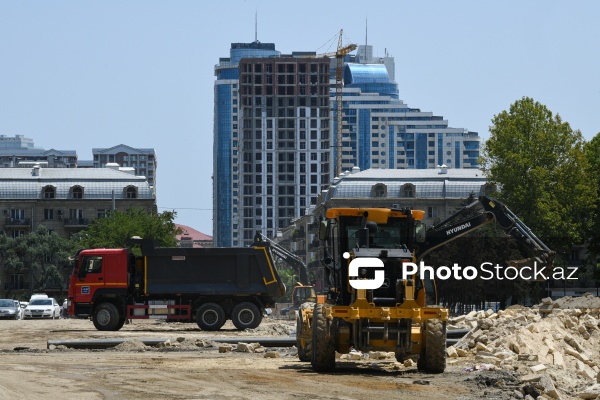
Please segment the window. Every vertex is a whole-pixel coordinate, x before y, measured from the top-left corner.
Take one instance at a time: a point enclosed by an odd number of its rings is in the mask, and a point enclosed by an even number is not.
[[[51,199],[55,198],[56,192],[56,188],[52,186],[46,186],[44,189],[43,194],[45,199]]]
[[[110,210],[104,209],[98,209],[97,212],[97,219],[106,218]]]
[[[71,198],[74,199],[82,199],[83,197],[83,188],[80,186],[75,186],[71,188]]]
[[[385,184],[380,183],[376,184],[372,187],[372,191],[371,193],[372,197],[387,197],[387,187]]]
[[[53,220],[54,218],[54,210],[52,209],[44,209],[44,220]]]
[[[78,220],[83,219],[83,210],[81,209],[69,209],[69,218],[71,219]]]
[[[137,188],[133,187],[134,186],[130,186],[125,189],[125,198],[129,199],[133,199],[137,198]]]
[[[81,264],[80,277],[84,273],[100,273],[102,270],[102,256],[91,256],[89,257],[84,257]]]
[[[437,207],[433,207],[429,206],[427,210],[427,217],[430,218],[436,218],[438,215],[438,211]]]
[[[404,197],[411,198],[415,196],[415,190],[414,185],[410,184],[404,184],[402,188],[402,197]]]

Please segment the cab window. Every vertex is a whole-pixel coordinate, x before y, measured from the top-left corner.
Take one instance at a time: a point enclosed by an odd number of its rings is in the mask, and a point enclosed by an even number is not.
[[[82,277],[90,273],[100,273],[102,270],[102,256],[91,256],[89,257],[84,257],[81,264],[80,272],[79,276]]]

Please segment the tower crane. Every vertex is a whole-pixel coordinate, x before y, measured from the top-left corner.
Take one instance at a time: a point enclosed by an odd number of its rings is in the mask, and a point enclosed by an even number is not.
[[[337,148],[336,157],[336,176],[339,176],[342,172],[342,106],[343,72],[343,60],[346,55],[357,48],[357,44],[350,44],[346,46],[342,46],[342,38],[343,30],[340,31],[337,50],[335,55],[336,59],[336,144]]]
[[[342,111],[343,67],[343,61],[346,55],[358,48],[357,44],[351,44],[344,46],[342,42],[343,34],[343,29],[341,29],[339,35],[337,49],[335,52],[326,53],[317,55],[314,57],[335,57],[336,61],[335,76],[336,80],[336,145],[337,149],[336,154],[336,163],[335,176],[339,176],[342,172]]]

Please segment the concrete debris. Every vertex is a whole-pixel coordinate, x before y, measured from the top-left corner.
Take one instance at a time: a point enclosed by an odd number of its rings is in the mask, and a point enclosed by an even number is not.
[[[582,399],[596,399],[600,398],[600,384],[596,384],[592,385],[578,392],[577,391],[577,396]]]
[[[370,359],[395,359],[395,354],[394,352],[376,351],[369,351],[368,355]]]
[[[241,342],[237,344],[236,352],[260,353],[262,353],[266,350],[258,343],[243,343]]]
[[[580,297],[565,297],[557,299],[545,298],[537,306],[525,307],[516,305],[497,312],[491,310],[476,311],[448,320],[449,329],[471,329],[468,333],[454,345],[447,348],[447,356],[468,363],[482,363],[478,365],[492,365],[500,371],[514,371],[521,376],[520,398],[532,398],[537,399],[600,398],[600,312],[600,298],[588,293]],[[469,367],[464,371],[475,371],[479,368]]]
[[[405,366],[403,367],[410,368],[416,366],[416,364],[413,360],[409,358],[410,359],[406,359],[403,364]]]
[[[455,358],[459,357],[459,356],[454,346],[450,346],[446,348],[447,357],[451,358]]]
[[[233,348],[231,345],[227,344],[219,344],[218,351],[219,349],[219,353],[224,353],[231,352]]]
[[[264,358],[280,358],[280,356],[279,352],[275,351],[266,351],[264,354]]]
[[[215,346],[214,342],[213,342],[209,340],[204,340],[198,339],[195,341],[195,345],[198,347],[205,348],[213,347]]]

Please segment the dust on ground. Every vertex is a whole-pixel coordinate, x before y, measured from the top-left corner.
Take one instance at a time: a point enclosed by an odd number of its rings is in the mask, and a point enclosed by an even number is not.
[[[482,312],[456,318],[449,326],[471,329],[466,338],[449,349],[447,372],[437,375],[418,373],[414,359],[399,364],[393,357],[378,353],[364,354],[358,352],[338,357],[335,372],[315,373],[308,363],[298,361],[296,347],[265,348],[249,342],[256,337],[294,337],[295,321],[267,318],[254,330],[239,331],[229,322],[218,332],[203,332],[193,323],[169,323],[159,320],[135,320],[117,332],[98,332],[88,319],[0,321],[0,359],[4,368],[0,376],[0,399],[101,399],[116,398],[139,399],[289,399],[465,399],[549,399],[594,398],[600,333],[597,310],[571,307],[567,300],[551,302],[546,302],[531,308],[513,308],[499,312]],[[48,341],[74,339],[128,339],[114,348],[82,350],[48,345]],[[225,345],[217,342],[220,337],[239,338],[239,344]],[[157,346],[146,346],[142,339],[162,339]],[[560,363],[560,352],[563,365],[553,363],[556,357]]]

